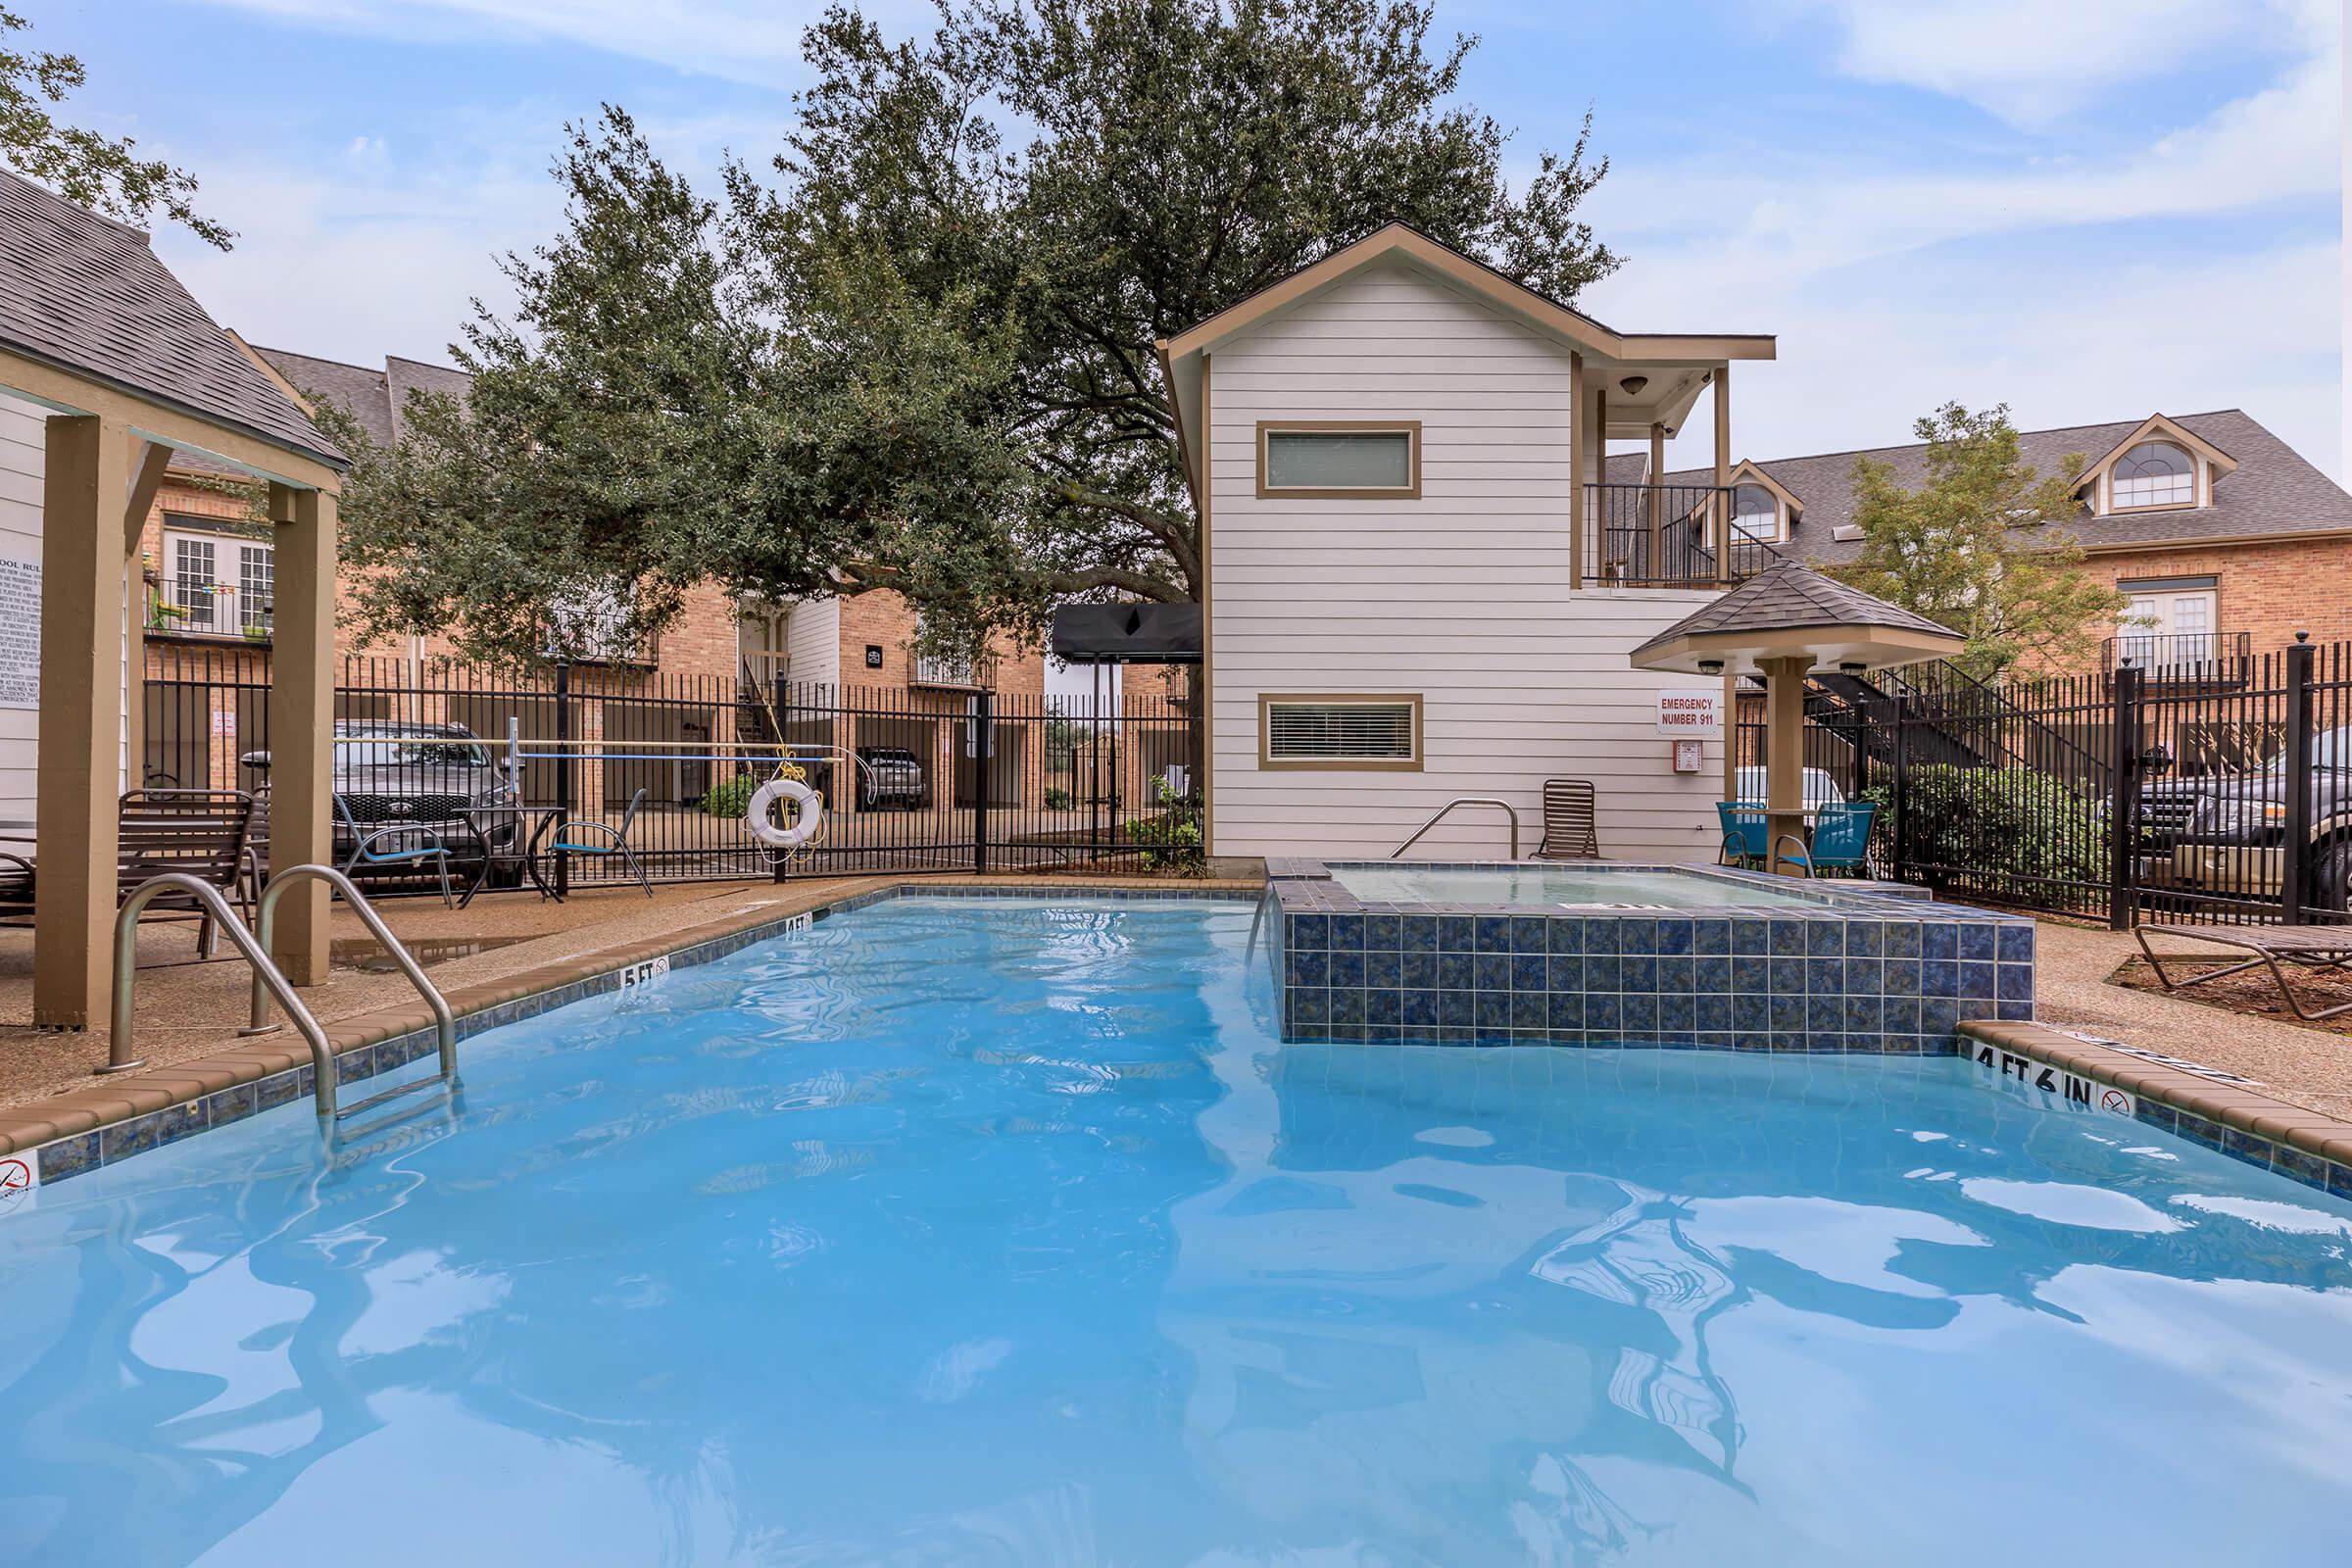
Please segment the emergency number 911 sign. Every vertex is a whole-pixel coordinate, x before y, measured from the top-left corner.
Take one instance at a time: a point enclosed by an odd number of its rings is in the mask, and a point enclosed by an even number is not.
[[[1720,688],[1663,689],[1657,693],[1656,720],[1658,733],[1682,739],[1703,739],[1720,737],[1722,730],[1722,693]]]

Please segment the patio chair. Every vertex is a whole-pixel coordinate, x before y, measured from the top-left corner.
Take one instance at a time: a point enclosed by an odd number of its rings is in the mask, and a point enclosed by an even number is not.
[[[2299,1020],[2319,1023],[2352,1010],[2352,1002],[2308,1006],[2290,986],[2286,969],[2291,968],[2314,974],[2338,973],[2352,965],[2352,927],[2332,926],[2279,928],[2215,927],[2161,922],[2135,928],[2135,935],[2151,968],[2169,993],[2265,966],[2283,1001]],[[2212,944],[2251,953],[2256,956],[2192,976],[2178,979],[2165,968],[2166,956],[2176,964],[2198,959],[2228,958],[2235,956],[2175,953],[2161,956],[2148,941],[2151,934]]]
[[[1717,864],[1749,868],[1761,868],[1767,858],[1768,830],[1767,819],[1762,810],[1747,803],[1718,802],[1721,840]]]
[[[398,867],[416,871],[429,864],[436,872],[445,907],[456,906],[449,871],[451,851],[434,830],[412,823],[365,828],[357,819],[346,797],[338,791],[333,796],[334,808],[350,834],[352,845],[340,869],[349,877],[361,866],[375,869]]]
[[[1589,780],[1558,778],[1546,780],[1544,787],[1544,835],[1534,855],[1539,859],[1599,858],[1600,855],[1596,837],[1593,785]]]
[[[254,798],[242,790],[136,789],[119,797],[117,884],[119,902],[150,878],[166,872],[183,872],[213,885],[233,902],[238,896],[249,840]],[[198,920],[200,953],[208,958],[217,951],[219,937],[211,910],[189,894],[165,894],[148,906],[148,911]]]
[[[1860,877],[1867,876],[1867,854],[1875,803],[1862,802],[1821,807],[1810,846],[1788,834],[1782,834],[1773,846],[1773,870],[1784,864],[1794,865],[1808,878],[1831,873]]]
[[[649,899],[655,897],[650,879],[627,840],[627,835],[648,797],[648,788],[640,787],[634,792],[618,827],[593,820],[567,820],[546,846],[547,853],[565,853],[602,858],[617,854],[640,883]],[[605,835],[603,841],[578,842],[573,835],[583,833]]]

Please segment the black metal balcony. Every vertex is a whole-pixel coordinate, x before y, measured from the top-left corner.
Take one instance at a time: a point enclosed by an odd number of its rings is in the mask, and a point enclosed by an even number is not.
[[[2212,632],[2186,633],[2125,633],[2106,639],[2102,646],[2102,665],[2109,673],[2127,663],[2147,673],[2151,678],[2166,681],[2242,681],[2252,659],[2249,632]]]
[[[1738,533],[1732,526],[1734,489],[1707,485],[1587,484],[1582,538],[1584,580],[1588,585],[1630,587],[1727,587],[1744,580],[1782,558],[1771,544]]]

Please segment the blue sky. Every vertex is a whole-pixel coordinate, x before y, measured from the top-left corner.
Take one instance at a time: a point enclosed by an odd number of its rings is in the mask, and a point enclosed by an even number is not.
[[[1440,3],[1440,28],[1480,33],[1464,95],[1517,129],[1516,157],[1567,143],[1587,104],[1613,171],[1590,212],[1630,264],[1584,303],[1627,329],[1776,331],[1781,360],[1745,370],[1733,395],[1736,448],[1765,458],[1906,440],[1911,419],[1943,400],[2009,403],[2024,425],[2067,424],[2243,406],[2332,474],[2342,473],[2340,9],[2334,0],[1725,0],[1705,5]],[[683,169],[710,171],[727,149],[764,161],[803,76],[797,35],[816,7],[765,0],[20,0],[40,46],[81,54],[93,80],[74,105],[81,122],[137,138],[201,175],[206,209],[243,236],[227,257],[168,231],[158,246],[223,322],[266,344],[352,360],[444,358],[472,298],[504,300],[495,255],[541,240],[561,216],[545,168],[564,122],[620,102]],[[925,24],[928,6],[891,0],[866,8],[896,31]]]

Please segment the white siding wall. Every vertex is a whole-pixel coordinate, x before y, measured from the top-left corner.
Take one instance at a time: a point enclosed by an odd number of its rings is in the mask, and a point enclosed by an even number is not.
[[[795,683],[836,684],[842,680],[840,665],[840,601],[836,599],[797,602],[790,611],[786,630],[787,675]]]
[[[0,394],[0,558],[37,562],[41,560],[41,512],[45,412],[37,407]],[[0,817],[30,819],[34,814],[38,712],[31,709],[0,706]]]
[[[1218,854],[1323,853],[1384,856],[1448,798],[1499,794],[1520,808],[1530,852],[1541,827],[1541,781],[1554,775],[1595,782],[1601,851],[1613,858],[1712,859],[1723,759],[1713,742],[1698,775],[1674,775],[1669,741],[1654,730],[1654,691],[1700,680],[1651,677],[1628,667],[1629,650],[1710,597],[1687,591],[1570,591],[1567,351],[1425,275],[1398,268],[1363,271],[1213,354],[1210,376],[1213,845]],[[1390,502],[1256,498],[1254,423],[1262,418],[1384,418],[1422,421],[1423,497]],[[1426,764],[1421,772],[1265,770],[1258,768],[1258,696],[1262,692],[1421,692]],[[1416,858],[1500,857],[1507,841],[1499,812],[1465,808],[1414,850]]]

